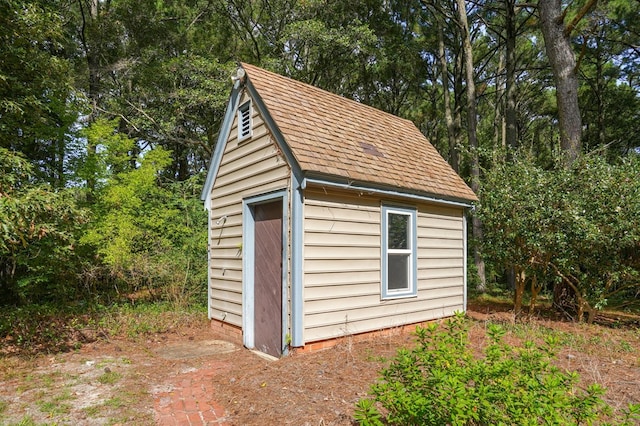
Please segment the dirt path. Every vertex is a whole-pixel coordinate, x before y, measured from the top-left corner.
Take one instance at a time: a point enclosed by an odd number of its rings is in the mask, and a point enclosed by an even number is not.
[[[0,425],[28,424],[95,425],[220,425],[227,424],[225,410],[215,400],[212,377],[224,370],[228,362],[216,358],[241,350],[230,343],[212,340],[208,328],[195,328],[170,334],[154,336],[143,342],[116,340],[89,344],[74,352],[30,359],[21,359],[16,357],[0,358]]]

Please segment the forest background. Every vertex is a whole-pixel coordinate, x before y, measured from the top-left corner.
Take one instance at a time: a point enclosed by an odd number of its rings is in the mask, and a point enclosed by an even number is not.
[[[525,299],[534,310],[538,294],[549,294],[554,308],[576,320],[592,320],[601,308],[637,309],[640,289],[640,3],[634,0],[444,1],[420,0],[185,0],[0,0],[0,305],[17,307],[101,305],[143,297],[184,306],[206,301],[206,218],[199,196],[227,102],[237,61],[249,62],[412,120],[480,196],[480,201],[470,213],[470,288],[477,292],[499,287],[513,293],[516,313],[521,311]]]

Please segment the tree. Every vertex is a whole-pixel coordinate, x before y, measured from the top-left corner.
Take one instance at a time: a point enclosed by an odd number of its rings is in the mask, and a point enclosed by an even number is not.
[[[134,157],[131,149],[135,142],[115,130],[116,123],[99,120],[86,130],[86,137],[98,147],[99,169],[95,203],[92,207],[93,223],[81,239],[81,243],[93,248],[97,254],[96,273],[98,279],[90,284],[107,292],[106,284],[112,285],[118,292],[126,294],[142,290],[157,298],[168,298],[174,302],[186,302],[194,291],[201,295],[203,282],[206,275],[206,216],[195,194],[202,183],[196,177],[181,183],[171,183],[163,179],[164,170],[171,164],[171,153],[160,147],[148,150]]]
[[[77,117],[77,106],[73,102],[71,65],[65,56],[67,45],[63,26],[64,18],[57,7],[59,3],[35,0],[29,1],[1,0],[0,8],[0,146],[15,152],[23,152],[34,166],[32,177],[62,188],[66,183],[65,157],[68,140],[67,133]]]
[[[564,161],[567,166],[573,164],[581,153],[581,145],[582,123],[578,100],[578,87],[577,66],[570,39],[571,34],[578,23],[595,4],[598,0],[588,0],[572,21],[565,25],[567,10],[562,11],[562,0],[539,0],[538,5],[541,27],[545,42],[546,52],[553,72],[556,89],[556,96],[558,111],[560,134],[560,146],[564,156]]]
[[[465,4],[464,0],[456,0],[457,2],[460,26],[462,30],[466,79],[468,134],[469,146],[471,154],[471,188],[475,193],[479,193],[480,189],[480,169],[477,134],[476,91],[475,85],[473,59],[473,53]],[[477,244],[474,244],[474,259],[480,282],[478,288],[479,292],[484,292],[486,287],[485,266],[481,251],[481,246],[483,238],[482,233],[482,224],[480,218],[476,215],[472,215],[472,232]]]
[[[595,8],[585,17],[581,30],[582,45],[580,49],[580,107],[582,112],[584,125],[583,134],[583,144],[585,151],[602,150],[613,160],[617,157],[627,155],[631,150],[640,145],[638,126],[638,86],[632,83],[638,69],[637,65],[640,52],[635,47],[640,41],[636,18],[640,12],[639,2],[615,1]]]

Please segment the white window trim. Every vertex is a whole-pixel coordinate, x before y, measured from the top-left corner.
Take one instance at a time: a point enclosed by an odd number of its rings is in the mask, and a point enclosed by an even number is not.
[[[252,137],[253,130],[252,115],[252,108],[251,101],[249,100],[244,103],[238,107],[237,117],[238,123],[238,141],[241,142]],[[245,114],[248,114],[248,122],[245,126]]]
[[[382,300],[391,299],[413,297],[417,297],[417,224],[416,222],[417,214],[415,209],[382,205],[381,233],[382,237],[381,246],[381,296]],[[388,290],[388,255],[395,253],[410,254],[408,277],[409,284],[407,289],[393,290]],[[399,214],[409,216],[409,227],[411,234],[409,239],[411,246],[409,249],[388,249],[388,223],[389,214]]]

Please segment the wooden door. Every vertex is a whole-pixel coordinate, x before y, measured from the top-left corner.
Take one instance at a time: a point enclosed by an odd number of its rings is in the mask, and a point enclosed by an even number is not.
[[[278,357],[282,355],[282,248],[282,200],[263,204],[259,204],[254,207],[255,229],[254,278],[254,324],[255,348],[260,351]]]

